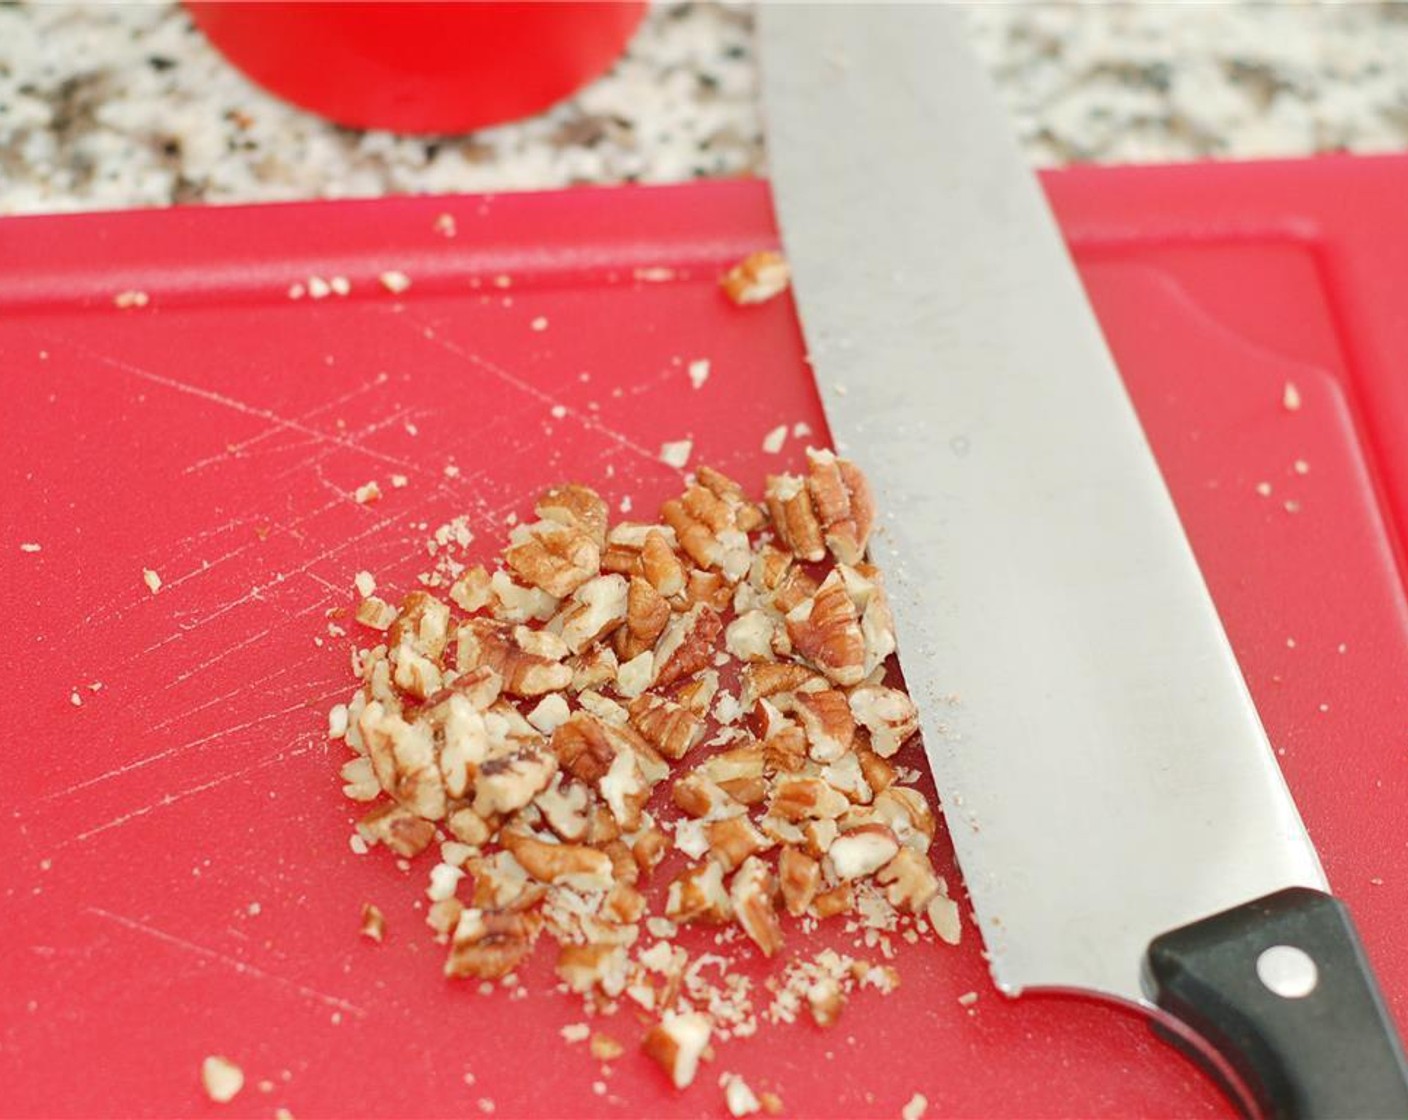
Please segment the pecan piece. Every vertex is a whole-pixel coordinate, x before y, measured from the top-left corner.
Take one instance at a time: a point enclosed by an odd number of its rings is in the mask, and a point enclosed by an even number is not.
[[[357,825],[358,833],[367,841],[372,843],[381,842],[400,857],[411,858],[424,850],[434,840],[435,826],[429,821],[417,816],[401,806],[394,804],[385,804],[364,815]]]
[[[704,669],[710,665],[722,625],[719,615],[706,605],[697,604],[684,613],[674,617],[665,628],[654,650],[655,686],[662,687]]]
[[[866,824],[842,834],[830,846],[827,857],[838,879],[848,881],[871,875],[893,859],[899,853],[899,845],[891,831],[881,824]]]
[[[583,485],[569,484],[548,490],[541,495],[535,507],[540,518],[585,532],[599,548],[605,547],[608,521],[608,511],[605,501],[593,490]]]
[[[666,903],[666,915],[673,920],[680,922],[702,921],[712,923],[723,923],[733,917],[733,908],[729,893],[723,887],[723,867],[712,859],[682,870],[669,884]]]
[[[776,881],[767,864],[756,856],[749,856],[735,874],[730,891],[730,897],[738,923],[766,957],[773,957],[783,945],[783,936],[773,902]]]
[[[461,674],[483,667],[491,669],[501,677],[503,692],[520,697],[534,697],[568,688],[572,681],[573,673],[571,668],[557,660],[526,650],[515,637],[538,633],[523,628],[515,632],[509,624],[482,618],[471,618],[461,623],[457,631],[456,664]]]
[[[606,891],[614,882],[612,860],[604,852],[583,845],[548,843],[518,831],[506,830],[500,833],[500,841],[534,879],[545,883],[567,886],[580,891]]]
[[[797,822],[809,819],[833,818],[838,817],[850,807],[848,799],[819,777],[803,776],[779,779],[775,785],[768,813],[789,821]]]
[[[876,881],[886,888],[886,896],[893,907],[915,914],[924,912],[929,903],[940,891],[939,881],[927,857],[919,854],[909,848],[901,848],[896,856],[876,873]]]
[[[861,472],[849,461],[837,458],[832,451],[808,449],[810,471],[807,484],[817,519],[821,526],[826,545],[839,562],[850,565],[859,563],[865,552],[874,520],[875,507],[868,483]]]
[[[817,517],[811,494],[804,479],[796,475],[785,474],[767,477],[765,494],[772,522],[780,540],[794,555],[808,562],[818,562],[826,557],[826,547],[822,527]]]
[[[834,762],[851,751],[855,734],[855,721],[845,693],[835,690],[797,693],[795,700],[795,713],[808,740],[810,757],[817,762]]]
[[[589,579],[576,589],[548,625],[558,633],[571,654],[580,654],[592,643],[620,628],[628,618],[628,583],[622,575],[606,574]]]
[[[677,761],[699,742],[705,727],[705,721],[685,706],[652,694],[646,694],[633,699],[628,709],[632,726],[664,757]]]
[[[450,951],[443,970],[448,977],[473,977],[483,980],[499,979],[519,965],[531,951],[541,925],[541,917],[533,912],[501,910],[484,910],[476,907],[463,910],[453,932]]]
[[[711,856],[721,864],[726,871],[732,871],[749,858],[772,847],[775,841],[761,833],[746,815],[738,815],[724,819],[712,820],[704,826]]]
[[[911,699],[902,691],[880,685],[863,685],[850,692],[849,706],[857,721],[869,732],[872,751],[881,758],[890,758],[918,729],[918,712]]]
[[[678,1090],[689,1086],[695,1078],[701,1058],[710,1043],[712,1024],[708,1016],[695,1012],[675,1014],[667,1012],[657,1024],[643,1038],[642,1051],[663,1069]]]
[[[616,631],[615,648],[620,661],[627,661],[654,647],[672,615],[669,603],[644,576],[632,576],[626,598],[624,618],[625,625]]]
[[[927,801],[919,791],[910,787],[892,786],[877,794],[872,807],[875,818],[887,825],[901,843],[920,852],[927,852],[936,832],[937,820]]]
[[[787,846],[781,850],[778,865],[778,875],[781,893],[787,911],[796,918],[804,914],[815,897],[821,882],[821,868],[819,862],[795,847]]]
[[[513,534],[514,543],[504,552],[504,561],[523,582],[559,599],[567,595],[599,572],[601,549],[589,533],[579,528],[544,519],[532,525],[519,527]]]
[[[856,609],[839,575],[832,571],[812,598],[797,605],[786,616],[786,625],[796,653],[814,665],[836,684],[846,686],[859,684],[865,677],[866,646]]]
[[[556,972],[574,992],[586,993],[597,987],[610,997],[618,996],[624,989],[627,977],[627,955],[624,946],[608,944],[590,944],[586,945],[566,944],[561,947],[556,965]]]

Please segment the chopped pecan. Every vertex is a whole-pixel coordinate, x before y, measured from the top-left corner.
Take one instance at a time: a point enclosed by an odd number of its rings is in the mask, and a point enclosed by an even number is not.
[[[673,529],[682,550],[700,568],[720,571],[730,584],[736,583],[748,573],[752,560],[746,532],[739,524],[739,511],[748,507],[740,493],[736,495],[721,485],[723,496],[704,485],[695,484],[689,487],[681,498],[667,501],[662,508],[662,520]],[[722,479],[716,472],[711,472],[711,478]],[[754,515],[748,514],[748,522],[754,523]]]
[[[475,847],[481,846],[489,841],[496,831],[496,826],[479,815],[468,805],[449,811],[446,821],[447,827],[456,840]]]
[[[901,843],[920,852],[927,852],[936,832],[937,822],[933,812],[924,796],[917,790],[910,787],[892,786],[877,794],[873,803],[873,811],[876,818],[887,825]]]
[[[745,815],[745,808],[700,770],[696,770],[676,780],[671,789],[671,796],[677,806],[692,817],[711,821]]]
[[[886,888],[885,894],[892,906],[913,914],[921,914],[940,890],[939,881],[927,857],[919,854],[909,848],[901,848],[896,856],[876,873],[876,881]]]
[[[711,466],[705,465],[700,467],[697,473],[698,482],[729,507],[732,513],[732,525],[746,533],[762,527],[765,522],[765,514],[759,506],[748,500],[742,485]]]
[[[712,1028],[711,1020],[704,1014],[693,1012],[675,1014],[667,1012],[657,1024],[643,1037],[642,1051],[663,1069],[678,1090],[689,1086],[695,1078],[701,1058],[709,1044]]]
[[[849,699],[850,708],[856,719],[870,734],[872,751],[882,758],[890,758],[918,729],[918,711],[908,696],[899,690],[877,685],[862,685],[851,692]]]
[[[473,877],[471,901],[476,908],[495,911],[506,909],[524,910],[533,905],[544,894],[544,888],[532,881],[525,870],[508,851],[498,851],[491,856],[473,857],[466,862],[466,870]]]
[[[873,792],[867,783],[858,758],[854,753],[848,753],[822,767],[821,776],[830,786],[844,794],[852,803],[865,804],[871,801]]]
[[[746,815],[737,815],[724,819],[715,819],[706,824],[705,831],[711,856],[721,864],[726,871],[731,871],[756,854],[773,847],[774,841],[759,831]]]
[[[549,625],[558,633],[571,654],[580,654],[592,643],[620,628],[628,617],[628,583],[622,575],[606,574],[589,579],[575,590]]]
[[[722,628],[722,622],[718,614],[706,605],[696,604],[687,611],[671,619],[655,648],[655,686],[663,687],[708,667],[711,663],[716,643]]]
[[[926,914],[933,928],[940,938],[951,945],[960,944],[962,929],[959,909],[956,903],[944,893],[940,893],[930,900],[926,909]]]
[[[435,827],[431,822],[415,815],[399,805],[388,803],[372,810],[360,819],[357,826],[359,834],[370,843],[381,842],[400,857],[410,858],[424,850],[434,839]]]
[[[861,619],[861,629],[866,651],[864,669],[866,677],[870,677],[896,649],[893,619],[880,571],[872,565],[862,564],[852,567],[842,564],[836,568]]]
[[[342,793],[351,800],[366,802],[375,800],[383,792],[374,772],[369,758],[360,755],[345,762],[340,769],[340,775],[344,783]]]
[[[669,884],[666,905],[666,915],[675,921],[684,922],[700,921],[718,923],[728,921],[734,913],[729,893],[723,887],[723,868],[712,859],[683,869]]]
[[[711,668],[686,681],[674,690],[674,700],[687,708],[696,715],[703,717],[708,711],[719,688],[719,679],[717,671]]]
[[[773,608],[784,615],[815,594],[819,585],[804,568],[797,566],[790,569],[773,595],[771,604]]]
[[[832,1026],[836,1022],[845,1003],[845,998],[838,982],[832,977],[823,975],[811,983],[806,993],[809,1008],[813,1018],[817,1025],[824,1028]]]
[[[595,646],[585,649],[580,655],[566,662],[572,671],[571,690],[578,693],[595,690],[602,686],[614,682],[618,669],[618,661],[613,650],[605,646]]]
[[[837,690],[796,693],[795,713],[808,740],[810,757],[817,762],[833,762],[850,752],[854,743],[855,721],[845,694]]]
[[[375,595],[365,597],[359,602],[354,616],[358,623],[380,631],[387,631],[394,623],[398,614],[396,608]]]
[[[728,609],[731,601],[732,594],[729,586],[722,575],[718,572],[693,569],[689,573],[681,607],[686,607],[701,604],[721,613]]]
[[[788,725],[763,741],[765,769],[771,774],[798,774],[804,767],[807,760],[806,740],[803,731],[794,725]]]
[[[681,704],[652,694],[646,694],[633,699],[628,709],[632,726],[664,757],[677,761],[699,742],[705,727],[704,720]]]
[[[735,659],[746,662],[775,662],[778,656],[774,646],[775,637],[782,625],[779,617],[764,610],[756,609],[741,614],[731,622],[727,628],[725,638],[727,650]]]
[[[607,843],[601,849],[611,862],[613,877],[618,885],[634,886],[639,880],[640,872],[634,858],[631,846],[624,840],[618,838]]]
[[[721,786],[730,783],[761,778],[764,772],[764,750],[761,744],[750,742],[715,754],[703,762],[698,769],[699,773]]]
[[[826,547],[822,526],[817,517],[812,498],[804,479],[795,475],[785,474],[767,477],[766,498],[773,526],[780,540],[794,555],[807,562],[819,562],[826,556]]]
[[[540,518],[586,533],[600,549],[605,546],[608,521],[607,505],[596,492],[582,485],[570,484],[548,490],[536,502],[536,512]]]
[[[532,877],[541,882],[566,886],[582,891],[606,891],[614,884],[611,858],[596,848],[573,844],[548,843],[521,832],[505,829],[500,835],[499,840]]]
[[[782,778],[776,782],[768,812],[785,820],[797,822],[809,819],[833,818],[838,817],[848,809],[850,804],[844,795],[835,790],[820,777],[803,776]]]
[[[602,905],[602,913],[618,924],[628,925],[638,922],[644,915],[646,907],[645,897],[633,887],[625,883],[618,883],[611,889]]]
[[[882,792],[894,784],[897,776],[894,766],[869,748],[858,745],[855,751],[865,782],[874,793]]]
[[[501,570],[494,573],[490,581],[493,597],[490,604],[492,616],[500,621],[513,622],[523,622],[529,620],[547,621],[556,613],[560,599],[536,587],[524,587],[516,583],[507,572]]]
[[[629,584],[624,617],[625,625],[615,632],[615,649],[620,661],[627,661],[653,648],[672,616],[670,605],[643,576],[633,576]]]
[[[528,804],[537,793],[546,788],[557,770],[558,761],[552,752],[536,744],[525,744],[488,760],[480,767],[475,786],[474,811],[483,817],[510,813]]]
[[[587,531],[544,519],[532,525],[519,527],[514,533],[514,542],[504,553],[504,561],[524,583],[560,599],[597,574],[600,569],[601,548]]]
[[[820,818],[806,822],[802,827],[803,841],[803,850],[814,859],[821,860],[839,834],[837,820],[829,818]]]
[[[685,587],[686,575],[684,568],[675,553],[669,538],[660,528],[653,528],[645,535],[640,554],[641,574],[663,598],[670,599],[682,593]]]
[[[566,944],[561,947],[556,965],[557,974],[574,992],[587,993],[595,988],[612,997],[619,995],[625,988],[628,969],[627,953],[623,946],[611,944],[592,944],[584,945]]]
[[[430,728],[424,723],[409,723],[396,713],[388,710],[380,701],[371,701],[362,711],[358,720],[359,731],[366,746],[378,782],[395,800],[417,815],[431,821],[443,819],[446,809],[446,793],[438,765],[434,740]]]
[[[767,798],[769,791],[768,783],[761,777],[748,777],[728,780],[718,784],[720,788],[735,800],[747,807],[762,804]]]
[[[569,843],[579,842],[587,835],[589,824],[588,810],[590,795],[586,785],[568,780],[559,772],[554,778],[550,786],[537,795],[533,803],[539,807],[549,828],[563,840]]]
[[[848,881],[871,875],[893,859],[899,853],[899,845],[891,831],[883,825],[867,824],[843,833],[830,846],[827,857],[838,879]]]
[[[818,668],[834,683],[844,686],[858,684],[865,676],[866,647],[856,609],[839,575],[833,570],[812,598],[797,605],[786,616],[786,625],[796,653]]]
[[[616,690],[623,698],[630,700],[638,697],[650,687],[654,674],[655,656],[652,650],[648,649],[618,666]]]
[[[785,846],[780,853],[778,865],[778,875],[781,893],[787,911],[795,917],[799,917],[806,912],[817,892],[821,881],[821,870],[820,863],[795,847]]]
[[[397,618],[388,631],[388,642],[392,647],[409,646],[418,654],[434,660],[443,653],[447,639],[450,614],[449,606],[425,592],[417,590],[409,593],[403,598]]]
[[[493,595],[489,574],[482,565],[476,565],[464,571],[452,584],[449,590],[449,597],[458,606],[467,613],[473,614],[490,605]]]
[[[456,664],[461,674],[486,666],[500,675],[504,692],[518,697],[534,697],[567,688],[572,682],[572,669],[560,661],[525,650],[515,638],[516,632],[509,625],[482,618],[471,618],[461,623],[457,631]],[[535,633],[524,629],[523,634]]]
[[[632,845],[632,853],[642,876],[649,875],[660,863],[669,849],[669,838],[661,831],[653,826],[640,832],[636,837]]]
[[[453,977],[473,977],[483,980],[499,979],[514,969],[531,951],[541,925],[541,917],[532,911],[509,911],[468,908],[461,913],[453,934],[450,951],[445,963],[445,975]]]
[[[832,451],[808,449],[809,470],[807,485],[827,546],[840,563],[856,565],[863,557],[874,521],[874,502],[867,482],[861,472],[849,461],[837,458]]]
[[[845,882],[836,887],[817,894],[812,903],[812,911],[818,918],[825,919],[851,910],[854,905],[854,891],[851,883]]]
[[[570,710],[566,701],[561,693],[548,693],[527,714],[526,719],[536,730],[545,735],[549,735],[569,717]]]
[[[783,936],[773,902],[776,885],[775,879],[767,864],[756,856],[749,856],[734,875],[730,891],[730,897],[737,922],[767,958],[775,955],[782,946]]]

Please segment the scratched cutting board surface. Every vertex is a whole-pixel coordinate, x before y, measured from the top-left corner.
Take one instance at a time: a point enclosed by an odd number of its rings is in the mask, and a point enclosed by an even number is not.
[[[4,861],[0,868],[0,1113],[7,1115],[470,1115],[723,1115],[720,1070],[779,1093],[790,1115],[893,1115],[918,1091],[936,1115],[1228,1115],[1228,1105],[1135,1016],[1086,1000],[1035,995],[1007,1002],[990,988],[971,926],[960,949],[900,947],[901,990],[856,996],[834,1030],[763,1028],[752,1042],[721,1045],[690,1093],[678,1094],[634,1051],[607,1072],[557,1032],[582,1017],[574,1001],[551,990],[546,947],[526,976],[524,999],[445,981],[419,906],[429,856],[403,874],[384,852],[350,852],[351,812],[334,776],[345,750],[324,740],[325,709],[348,693],[347,639],[328,633],[328,612],[351,606],[353,573],[368,568],[393,595],[431,565],[422,543],[440,523],[467,513],[477,559],[500,549],[509,512],[525,513],[540,486],[571,477],[648,516],[682,479],[657,459],[662,441],[693,438],[694,454],[758,488],[766,472],[800,463],[803,439],[767,456],[761,440],[779,422],[825,431],[789,300],[740,311],[719,298],[714,279],[728,262],[776,240],[765,183],[737,182],[666,188],[3,220],[0,224],[1,596],[12,684],[4,703]],[[1408,521],[1408,325],[1400,300],[1408,265],[1408,161],[1390,160],[1063,173],[1046,181],[1172,489],[1283,766],[1336,889],[1353,908],[1400,1024],[1408,1020],[1408,956],[1400,952],[1408,899],[1408,628],[1401,531]],[[229,1054],[246,1072],[245,1092],[225,1107],[204,1098],[196,1070],[205,1054]],[[356,936],[364,900],[387,912],[389,939],[380,948]],[[345,275],[350,295],[291,299],[289,287]],[[376,281],[387,268],[407,272],[414,286],[397,296]],[[641,1026],[624,1014],[606,1028],[633,1043]],[[359,506],[350,493],[375,478],[383,499]],[[122,291],[146,292],[146,306],[117,308]],[[694,389],[688,368],[708,359],[709,379]],[[1300,409],[1282,405],[1287,382],[1299,389]],[[942,834],[935,858],[954,877]]]

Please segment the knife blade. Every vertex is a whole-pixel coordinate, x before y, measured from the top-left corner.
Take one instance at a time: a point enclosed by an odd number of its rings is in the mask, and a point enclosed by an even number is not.
[[[1230,1089],[1267,1113],[1297,1115],[1408,1115],[1408,1066],[1347,914],[1335,900],[1269,744],[1152,454],[1040,190],[953,12],[936,6],[762,5],[758,14],[771,182],[810,358],[837,446],[863,466],[891,518],[872,549],[891,584],[903,672],[920,708],[925,746],[997,987],[1012,996],[1031,989],[1086,992],[1143,1008],[1199,1051]]]

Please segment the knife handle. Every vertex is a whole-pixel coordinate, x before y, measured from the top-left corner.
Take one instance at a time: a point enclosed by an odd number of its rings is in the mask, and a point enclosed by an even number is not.
[[[1341,1120],[1345,1118],[1408,1118],[1408,1062],[1346,907],[1329,894],[1293,887],[1161,935],[1150,944],[1146,962],[1157,1005],[1205,1040],[1241,1078],[1263,1116],[1296,1120]]]

